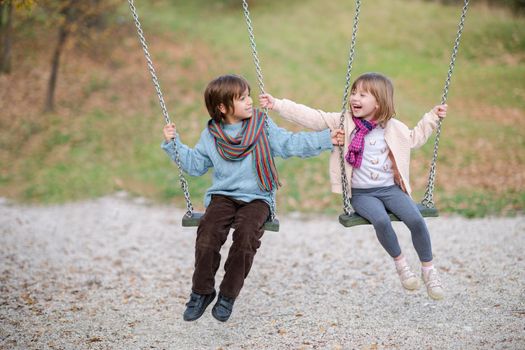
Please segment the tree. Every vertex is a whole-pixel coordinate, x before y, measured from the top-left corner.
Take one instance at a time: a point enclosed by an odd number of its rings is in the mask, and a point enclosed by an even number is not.
[[[58,14],[55,21],[58,26],[58,37],[51,61],[51,68],[46,97],[44,111],[47,112],[54,110],[54,98],[60,63],[60,58],[68,38],[73,34],[78,33],[85,36],[89,36],[93,30],[101,30],[104,26],[106,15],[113,12],[118,3],[115,1],[103,0],[87,0],[83,1],[73,0],[48,0],[43,5],[47,10],[53,14]]]
[[[0,74],[6,74],[11,71],[11,49],[12,27],[12,21],[13,5],[11,0],[7,1],[2,1],[0,4],[0,45],[1,49],[0,56]]]
[[[54,110],[54,96],[56,88],[56,84],[60,59],[66,40],[70,33],[74,19],[73,13],[75,4],[74,0],[68,2],[64,2],[63,6],[60,10],[60,14],[62,17],[62,22],[59,28],[57,44],[56,44],[52,58],[51,65],[51,69],[46,96],[44,111],[47,112]]]
[[[32,8],[34,4],[34,0],[0,0],[0,74],[7,74],[11,72],[11,55],[13,35],[13,18],[14,10],[28,10]]]

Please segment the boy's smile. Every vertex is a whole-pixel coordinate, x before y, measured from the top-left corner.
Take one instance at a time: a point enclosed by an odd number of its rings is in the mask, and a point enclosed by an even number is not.
[[[233,103],[233,111],[226,111],[224,120],[228,124],[233,124],[252,117],[253,111],[253,101],[250,95],[248,90],[246,90],[238,97],[234,98]]]

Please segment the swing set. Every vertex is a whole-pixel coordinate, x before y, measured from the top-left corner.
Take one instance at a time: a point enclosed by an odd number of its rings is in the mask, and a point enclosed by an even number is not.
[[[438,217],[439,213],[435,206],[433,196],[436,173],[436,167],[442,121],[440,118],[437,128],[427,186],[424,197],[417,206],[423,217]],[[345,170],[343,146],[339,145],[341,179],[342,183],[343,213],[339,217],[339,222],[346,227],[370,224],[370,222],[356,213],[350,203],[350,189]],[[140,43],[143,49],[147,64],[166,124],[171,124],[171,122],[148,48],[142,27],[133,0],[128,0],[129,5],[137,31]],[[347,66],[340,123],[340,128],[344,130],[344,120],[347,110],[352,67],[355,54],[355,48],[361,4],[361,0],[356,0],[355,14],[354,15],[351,40]],[[184,194],[187,210],[182,219],[182,226],[187,227],[198,226],[203,213],[195,212],[191,201],[188,184],[183,172],[178,149],[174,145],[175,162],[178,168],[180,185]],[[463,30],[469,3],[469,0],[464,0],[457,32],[453,47],[447,75],[441,99],[441,105],[446,103],[449,88]],[[242,0],[243,13],[247,27],[250,44],[257,77],[258,86],[261,93],[265,93],[262,70],[257,52],[254,33],[247,0]],[[277,232],[279,228],[279,222],[276,217],[275,190],[271,193],[270,216],[264,226],[265,230]],[[389,213],[391,221],[401,221],[394,214]],[[266,119],[266,131],[268,134],[268,119]],[[263,113],[268,113],[266,108]]]

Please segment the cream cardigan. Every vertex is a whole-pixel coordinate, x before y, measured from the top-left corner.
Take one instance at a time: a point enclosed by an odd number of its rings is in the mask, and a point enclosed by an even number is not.
[[[412,194],[409,180],[410,154],[412,148],[421,147],[428,139],[437,126],[439,118],[433,111],[426,113],[413,129],[409,129],[405,124],[398,120],[393,118],[388,121],[385,128],[385,140],[390,150],[390,155],[393,165],[395,182],[408,194]],[[275,99],[274,110],[280,114],[283,118],[313,130],[322,130],[328,127],[332,130],[340,128],[341,112],[326,112],[305,106],[286,99]],[[342,193],[340,162],[340,152],[339,147],[334,147],[330,156],[329,169],[332,189],[333,193]],[[345,139],[343,150],[347,150],[351,134],[356,127],[347,111],[344,120]],[[351,188],[352,166],[345,161],[345,170]]]

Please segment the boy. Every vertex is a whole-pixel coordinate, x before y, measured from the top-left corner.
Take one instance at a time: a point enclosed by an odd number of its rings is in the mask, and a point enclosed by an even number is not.
[[[204,94],[207,109],[211,117],[196,146],[192,149],[181,143],[173,124],[164,126],[165,141],[161,146],[174,160],[174,141],[178,149],[183,170],[193,176],[203,175],[210,167],[214,168],[212,184],[205,196],[206,211],[201,220],[198,228],[195,249],[195,268],[192,280],[192,290],[183,318],[187,321],[193,321],[201,317],[207,306],[215,299],[214,278],[220,263],[220,249],[225,242],[234,221],[236,225],[231,246],[224,266],[225,274],[219,290],[218,299],[212,310],[212,315],[218,320],[224,322],[229,319],[236,299],[249,272],[264,231],[263,226],[270,214],[271,196],[280,184],[272,155],[284,158],[292,156],[307,157],[316,156],[324,150],[331,150],[334,144],[343,143],[342,130],[292,133],[276,126],[271,119],[267,120],[269,126],[267,135],[266,114],[253,109],[249,83],[244,78],[234,75],[224,75],[215,79],[208,84]]]

